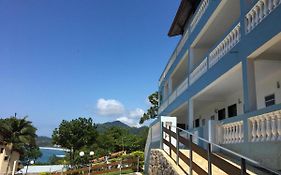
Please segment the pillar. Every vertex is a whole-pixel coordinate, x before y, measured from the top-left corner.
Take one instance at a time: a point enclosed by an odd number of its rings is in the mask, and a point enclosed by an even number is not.
[[[257,108],[256,90],[255,75],[254,60],[252,59],[247,59],[247,58],[242,60],[242,67],[243,85],[244,103],[244,113],[249,113],[247,112],[255,111]]]
[[[193,99],[189,99],[188,106],[188,123],[189,129],[188,127],[189,131],[191,129],[193,129],[193,122],[194,118],[193,103]]]

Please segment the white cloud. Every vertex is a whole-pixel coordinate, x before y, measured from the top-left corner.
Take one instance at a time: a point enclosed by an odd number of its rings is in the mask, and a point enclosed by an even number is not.
[[[134,109],[136,110],[129,111],[129,117],[132,118],[139,118],[144,114],[144,110],[143,110],[139,108]]]
[[[118,116],[122,115],[125,111],[124,107],[122,103],[118,101],[113,99],[109,99],[107,100],[103,98],[99,98],[101,99],[98,99],[96,107],[97,107],[97,113],[102,116]]]
[[[109,99],[99,98],[96,104],[97,112],[97,114],[101,116],[116,117],[116,120],[120,121],[130,126],[138,127],[143,126],[139,124],[139,120],[142,115],[144,114],[144,110],[140,108],[136,108],[132,110],[125,109],[124,105],[119,101],[114,99]]]

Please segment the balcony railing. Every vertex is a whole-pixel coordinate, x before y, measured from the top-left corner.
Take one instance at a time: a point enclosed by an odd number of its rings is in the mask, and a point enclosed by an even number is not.
[[[199,21],[203,15],[207,8],[209,4],[209,0],[203,0],[199,6],[199,7],[196,12],[194,18],[193,18],[191,23],[190,26],[191,32],[192,32]]]
[[[264,19],[274,10],[281,4],[281,0],[259,0],[249,12],[245,15],[245,19],[246,33],[250,33],[260,22]]]
[[[254,112],[235,117],[222,120],[222,124],[217,127],[217,131],[219,136],[218,142],[222,144],[229,144],[247,142],[274,142],[281,141],[281,104],[277,105],[258,110]],[[246,124],[246,128],[243,126]]]
[[[243,121],[237,121],[239,122],[234,122],[229,124],[225,124],[221,126],[222,128],[222,137],[220,142],[224,144],[237,143],[243,142],[243,138],[244,134],[243,129]]]
[[[158,113],[160,113],[170,104],[179,96],[188,88],[188,76],[175,90],[167,99],[160,107],[158,111]]]
[[[183,48],[184,44],[185,44],[188,37],[195,27],[205,12],[209,4],[209,0],[204,0],[200,3],[199,7],[195,13],[195,15],[192,20],[189,26],[186,30],[186,31],[183,35],[172,55],[169,60],[167,66],[166,66],[164,71],[161,76],[159,82],[160,85],[162,81],[163,81],[172,65],[177,57],[179,53],[180,53]]]
[[[219,60],[235,46],[240,40],[241,36],[240,27],[240,23],[238,23],[222,41],[217,45],[209,55],[209,68],[216,64]]]
[[[266,142],[273,141],[281,141],[281,110],[273,112],[272,112],[257,116],[249,118],[249,132],[251,135],[250,141],[253,142],[263,142],[268,141]]]
[[[207,72],[208,67],[207,62],[207,58],[208,60],[207,56],[199,65],[200,66],[198,66],[194,69],[190,75],[190,85],[192,84],[198,79],[206,72]]]

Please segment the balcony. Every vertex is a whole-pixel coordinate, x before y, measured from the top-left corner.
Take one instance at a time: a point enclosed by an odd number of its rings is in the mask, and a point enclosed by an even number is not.
[[[210,51],[200,64],[193,70],[189,76],[189,84],[187,83],[188,79],[188,78],[175,90],[173,92],[162,105],[161,105],[159,109],[159,113],[160,113],[170,104],[184,91],[188,88],[187,87],[193,84],[201,77],[212,67],[225,55],[231,51],[240,40],[241,36],[240,27],[240,22],[239,22],[234,25],[234,26],[218,44],[213,48]]]
[[[178,56],[181,51],[182,51],[183,47],[191,33],[194,29],[201,18],[205,12],[209,4],[209,0],[203,0],[199,5],[197,10],[195,13],[195,14],[186,30],[173,53],[169,60],[167,65],[164,70],[164,71],[161,76],[159,82],[160,85],[165,78],[169,70]]]
[[[253,7],[245,16],[245,22],[246,30],[246,34],[250,33],[252,30],[272,12],[281,4],[281,1],[279,0],[259,0]]]
[[[202,62],[194,69],[190,75],[190,85],[192,84],[199,79],[202,75],[206,73],[208,69],[215,65],[223,56],[230,52],[231,49],[239,42],[241,37],[240,26],[240,21],[239,23],[235,25],[233,29],[225,36],[221,42],[210,51]],[[208,64],[209,61],[209,66]]]
[[[163,112],[163,110],[167,108],[168,104],[169,105],[179,96],[188,88],[188,78],[186,78],[173,92],[164,102],[159,108],[158,110],[158,114],[161,114],[159,113]]]

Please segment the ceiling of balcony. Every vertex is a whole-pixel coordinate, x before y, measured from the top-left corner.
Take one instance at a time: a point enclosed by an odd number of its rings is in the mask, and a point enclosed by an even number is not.
[[[207,105],[211,102],[222,102],[226,100],[229,96],[238,93],[242,93],[242,68],[241,64],[238,64],[238,65],[234,67],[215,81],[207,87],[194,97],[194,107],[200,107],[206,105]]]
[[[231,0],[227,1],[222,1],[210,18],[208,22],[201,31],[194,43],[193,42],[192,47],[201,48],[199,47],[204,47],[208,48],[213,46],[215,44],[220,40],[223,39],[224,34],[227,32],[240,15],[240,0]]]

